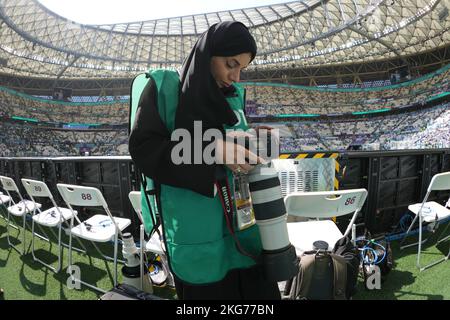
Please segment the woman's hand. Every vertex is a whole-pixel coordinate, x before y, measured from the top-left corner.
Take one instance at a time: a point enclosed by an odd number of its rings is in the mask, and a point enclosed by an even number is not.
[[[216,149],[216,163],[225,164],[228,168],[234,172],[247,174],[257,164],[263,164],[267,163],[264,159],[247,149],[243,145],[233,142],[235,137],[239,140],[244,141],[245,136],[249,138],[254,137],[250,134],[242,131],[233,131],[227,133],[225,140],[221,139],[217,140]]]

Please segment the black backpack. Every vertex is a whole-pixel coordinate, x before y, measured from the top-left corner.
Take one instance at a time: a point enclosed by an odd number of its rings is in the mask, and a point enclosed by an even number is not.
[[[347,268],[346,297],[348,299],[356,293],[356,289],[359,271],[359,267],[361,262],[361,258],[358,249],[351,241],[349,237],[344,237],[337,241],[334,247],[332,252],[336,255],[343,257],[345,259]]]

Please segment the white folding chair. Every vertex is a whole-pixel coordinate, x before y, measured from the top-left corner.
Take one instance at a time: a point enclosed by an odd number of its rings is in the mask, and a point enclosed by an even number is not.
[[[26,248],[25,239],[26,221],[26,217],[27,213],[31,213],[35,208],[40,208],[41,204],[23,198],[17,186],[12,178],[4,176],[0,176],[0,180],[3,188],[6,191],[9,198],[7,206],[7,224],[6,222],[7,238],[8,244],[22,255],[25,253]],[[22,239],[23,247],[22,251],[10,242],[9,229],[9,225],[15,228],[19,231],[18,236],[20,232],[19,227],[11,223],[11,215],[18,217],[22,217],[23,221]],[[16,203],[10,192],[15,192],[19,197],[20,201]]]
[[[71,220],[70,225],[73,225],[73,218],[77,213],[77,212],[57,205],[52,194],[44,182],[30,179],[21,179],[23,185],[32,202],[36,202],[34,197],[49,198],[53,206],[47,210],[43,211],[35,205],[34,207],[32,221],[32,253],[33,259],[47,267],[56,273],[61,269],[62,249],[62,245],[69,247],[61,241],[62,227],[63,223],[67,223],[68,220]],[[35,232],[35,225],[36,223],[44,234],[45,234],[41,226],[50,227],[53,234],[58,240],[58,264],[56,268],[44,262],[36,257],[35,252],[35,245],[34,238],[37,236],[45,241],[50,242],[49,238],[47,236],[43,236]],[[54,233],[53,228],[58,226],[58,236]]]
[[[163,267],[163,271],[167,277],[169,283],[173,283],[173,279],[169,269],[168,264],[167,257],[165,253],[164,243],[162,237],[162,230],[160,225],[158,229],[158,232],[154,232],[149,241],[145,241],[144,234],[144,221],[142,216],[141,193],[140,191],[131,191],[129,194],[129,198],[134,210],[138,216],[141,223],[140,228],[140,245],[141,253],[140,251],[141,263],[141,278],[143,282],[144,269],[143,271],[143,259],[145,252],[149,252],[153,253],[157,255],[161,258],[161,262]],[[140,284],[143,286],[143,283]]]
[[[401,249],[413,246],[418,245],[417,267],[422,271],[436,264],[449,259],[450,253],[450,247],[447,255],[440,259],[430,263],[422,267],[420,263],[422,248],[422,244],[426,242],[429,238],[422,240],[422,233],[423,223],[435,223],[435,230],[441,221],[450,219],[450,197],[445,206],[443,206],[433,201],[427,202],[429,196],[432,191],[450,190],[450,172],[446,172],[434,175],[428,187],[427,192],[422,202],[408,206],[408,209],[415,214],[414,218],[404,236],[401,242]],[[419,219],[419,226],[418,230],[419,236],[419,241],[412,244],[403,245],[413,226],[417,219]],[[450,225],[450,221],[446,221],[448,222],[438,239],[436,245],[450,238],[450,235],[440,238],[440,236],[444,235]]]
[[[6,213],[8,202],[9,204],[10,198],[10,197],[6,195],[4,195],[1,191],[0,194],[0,207],[4,207]],[[7,217],[3,214],[3,210],[2,209],[2,214],[0,214],[1,218],[7,221]]]
[[[355,240],[355,233],[354,224],[358,214],[365,202],[367,195],[367,189],[354,189],[350,190],[309,192],[299,192],[288,194],[285,199],[286,210],[289,216],[308,218],[314,218],[315,220],[296,222],[288,222],[287,225],[290,242],[295,247],[298,258],[303,252],[322,249],[326,246],[323,242],[319,244],[319,241],[324,241],[328,246],[327,251],[331,251],[339,239],[352,233],[352,239]],[[284,298],[293,299],[298,299],[299,276],[294,278],[286,282],[284,290]],[[345,215],[353,213],[344,235],[332,220],[318,220],[322,218],[326,219]]]
[[[300,256],[303,252],[313,250],[313,243],[320,240],[328,243],[328,250],[332,250],[338,240],[344,236],[348,236],[353,229],[354,223],[358,214],[365,202],[367,195],[367,189],[353,189],[349,190],[310,192],[299,192],[290,194],[285,197],[285,204],[288,215],[319,219],[324,218],[328,218],[341,216],[353,213],[344,235],[332,220],[322,220],[287,223],[289,238],[296,249],[297,255]],[[354,238],[353,232],[351,237]]]
[[[118,235],[122,236],[122,231],[131,224],[130,219],[113,217],[101,192],[96,188],[76,185],[62,184],[57,184],[57,187],[63,199],[66,203],[70,210],[74,211],[71,205],[86,207],[102,207],[107,215],[98,214],[91,217],[84,221],[80,221],[77,215],[73,215],[76,221],[77,219],[78,225],[71,228],[69,243],[69,266],[72,266],[72,236],[91,241],[98,252],[106,259],[114,261],[114,286],[117,286],[117,273]],[[103,254],[99,248],[95,244],[95,242],[107,242],[114,241],[114,257],[112,258]],[[81,279],[74,279],[78,282],[101,292],[106,292],[105,290],[81,280]]]

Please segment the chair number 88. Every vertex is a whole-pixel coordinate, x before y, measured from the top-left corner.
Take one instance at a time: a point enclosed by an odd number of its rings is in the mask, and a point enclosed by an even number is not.
[[[92,200],[92,198],[91,194],[87,193],[89,194],[82,193],[81,196],[83,200]]]

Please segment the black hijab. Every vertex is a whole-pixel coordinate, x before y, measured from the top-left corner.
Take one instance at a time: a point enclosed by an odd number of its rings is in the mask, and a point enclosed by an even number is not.
[[[181,128],[192,129],[194,121],[202,121],[202,126],[204,130],[210,128],[221,128],[224,124],[232,126],[238,121],[234,113],[227,103],[223,92],[218,86],[210,71],[211,59],[212,56],[232,56],[247,52],[251,53],[251,62],[256,54],[256,44],[254,39],[245,25],[239,22],[226,21],[212,25],[208,30],[200,36],[188,57],[183,64],[180,74],[181,90],[179,102],[175,122],[175,128]]]

